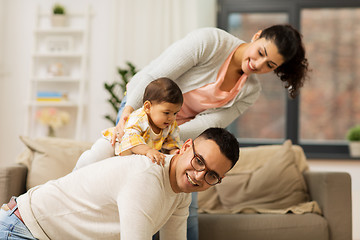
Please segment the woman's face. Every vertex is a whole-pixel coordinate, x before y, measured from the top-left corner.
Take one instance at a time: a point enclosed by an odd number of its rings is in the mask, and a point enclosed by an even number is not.
[[[262,74],[267,73],[273,71],[278,67],[284,62],[283,56],[278,53],[278,49],[276,45],[271,41],[264,38],[259,38],[254,35],[253,42],[249,43],[247,47],[243,53],[241,67],[243,72],[248,75],[255,73],[258,74]]]

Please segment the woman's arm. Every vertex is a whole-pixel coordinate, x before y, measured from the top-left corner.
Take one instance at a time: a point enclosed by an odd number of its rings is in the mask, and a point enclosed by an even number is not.
[[[165,50],[160,56],[155,59],[148,65],[140,71],[132,78],[127,87],[127,105],[129,105],[136,109],[140,107],[142,103],[142,99],[144,90],[149,83],[154,80],[161,77],[165,77],[169,78],[175,82],[180,86],[184,84],[193,84],[189,78],[187,83],[179,83],[179,77],[194,67],[196,67],[207,61],[209,56],[211,56],[216,41],[214,32],[215,30],[211,28],[206,28],[204,29],[195,30],[182,39],[178,40]]]
[[[195,139],[201,133],[208,128],[213,127],[218,127],[225,128],[241,114],[235,105],[231,107],[227,108],[217,109],[213,111],[209,111],[202,113],[198,114],[195,118],[179,126],[180,132],[180,140],[184,141],[190,138]]]

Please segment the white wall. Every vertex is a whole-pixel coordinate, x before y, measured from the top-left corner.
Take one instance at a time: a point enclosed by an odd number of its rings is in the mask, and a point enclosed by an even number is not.
[[[1,162],[13,161],[17,151],[21,146],[17,136],[22,132],[24,124],[23,120],[24,116],[24,100],[26,96],[26,88],[28,84],[27,77],[29,75],[30,59],[31,34],[31,30],[33,19],[33,11],[29,5],[30,1],[14,1],[2,0],[3,7],[2,12],[1,21],[3,32],[1,40],[1,44],[3,48],[1,59],[3,59],[3,70],[6,74],[1,76],[1,83],[0,94],[1,98],[0,107],[1,116],[0,125],[0,156]]]
[[[0,56],[2,56],[3,56],[3,54],[4,44],[1,44],[2,40],[4,36],[3,31],[4,33],[4,24],[0,24]],[[3,23],[4,21],[4,16],[5,2],[4,0],[0,0],[0,23]],[[4,74],[3,69],[3,65],[4,59],[1,57],[0,58],[0,80],[3,74]],[[0,85],[1,83],[3,81],[0,81]],[[1,88],[1,84],[0,86]]]
[[[4,47],[5,47],[3,43],[4,35],[4,30],[5,24],[1,24],[2,23],[3,23],[5,18],[4,17],[5,2],[4,0],[0,0],[0,85],[0,89],[4,89],[3,82],[3,77],[5,73],[4,68],[4,58],[2,57],[3,55]],[[4,101],[3,97],[2,99],[2,94],[0,94],[0,103]],[[3,131],[1,131],[2,129],[0,125],[0,127],[0,133]]]
[[[101,130],[111,125],[103,116],[112,110],[106,100],[108,93],[102,88],[105,81],[112,82],[116,77],[116,66],[124,65],[125,61],[131,61],[139,68],[144,67],[149,61],[157,56],[170,44],[192,30],[199,27],[216,25],[215,0],[101,0],[0,0],[0,56],[2,67],[0,71],[0,164],[8,164],[13,162],[17,156],[24,148],[18,136],[23,134],[25,125],[24,121],[26,110],[25,103],[27,98],[31,67],[31,57],[33,42],[33,32],[35,20],[35,11],[38,5],[43,9],[51,9],[54,3],[58,2],[64,5],[68,11],[79,12],[89,4],[93,7],[93,15],[91,24],[90,57],[86,102],[88,103],[85,115],[82,139],[92,141],[97,139]],[[6,74],[1,74],[4,70]]]

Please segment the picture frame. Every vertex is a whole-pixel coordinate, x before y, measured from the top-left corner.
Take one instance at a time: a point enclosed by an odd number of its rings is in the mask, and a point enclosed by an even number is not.
[[[46,38],[46,48],[47,52],[52,53],[62,53],[69,52],[73,50],[73,41],[72,37],[68,36],[50,36]]]

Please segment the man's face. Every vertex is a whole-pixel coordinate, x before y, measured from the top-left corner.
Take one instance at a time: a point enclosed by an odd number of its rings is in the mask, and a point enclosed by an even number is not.
[[[229,171],[232,165],[231,161],[222,154],[218,145],[213,140],[198,138],[194,142],[190,139],[185,142],[176,161],[176,165],[174,171],[174,175],[170,178],[172,187],[175,192],[186,192],[186,193],[203,191],[212,186],[205,181],[205,174],[208,174],[207,179],[215,174],[218,175],[219,179],[223,178],[226,172]],[[197,160],[194,156],[194,149],[196,154],[203,161],[205,169],[204,171],[198,171],[193,168],[195,162],[191,162]]]

